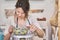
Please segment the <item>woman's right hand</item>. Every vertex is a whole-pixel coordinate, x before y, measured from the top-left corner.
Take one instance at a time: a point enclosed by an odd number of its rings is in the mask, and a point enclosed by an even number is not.
[[[11,25],[8,30],[8,31],[11,35],[13,31],[13,26]]]

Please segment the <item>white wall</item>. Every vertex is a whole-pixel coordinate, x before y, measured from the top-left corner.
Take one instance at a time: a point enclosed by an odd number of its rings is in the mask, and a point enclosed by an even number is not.
[[[30,1],[30,6],[31,4],[30,9],[44,9],[44,11],[45,12],[41,13],[36,14],[38,13],[32,14],[31,15],[36,18],[39,17],[39,18],[42,17],[46,17],[48,21],[53,14],[54,14],[55,9],[54,5],[55,7],[55,0],[45,0],[43,1]],[[15,5],[16,1],[4,2],[6,1],[2,0],[0,2],[1,7],[0,5],[0,18],[1,22],[0,23],[4,22],[2,23],[6,22],[6,20],[4,16],[5,16],[5,12],[4,9],[15,9]]]
[[[31,9],[44,9],[44,12],[42,13],[36,14],[32,14],[36,17],[38,17],[42,16],[47,18],[48,21],[53,14],[55,10],[55,6],[54,8],[55,4],[55,0],[46,0],[43,2],[44,1],[40,2],[39,1],[37,2],[33,2],[35,3],[31,2]]]

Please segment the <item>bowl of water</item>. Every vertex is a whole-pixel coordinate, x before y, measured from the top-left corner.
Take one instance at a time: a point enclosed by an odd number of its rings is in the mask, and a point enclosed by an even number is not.
[[[26,35],[28,31],[26,28],[20,28],[22,29],[18,28],[14,28],[14,35]]]

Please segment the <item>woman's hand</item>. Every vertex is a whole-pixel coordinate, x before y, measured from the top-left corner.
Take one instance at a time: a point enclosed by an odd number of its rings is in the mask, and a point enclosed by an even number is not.
[[[13,31],[13,26],[11,25],[8,30],[8,31],[11,35]]]
[[[35,30],[37,29],[35,25],[32,24],[30,25],[29,26],[31,32],[37,31]]]

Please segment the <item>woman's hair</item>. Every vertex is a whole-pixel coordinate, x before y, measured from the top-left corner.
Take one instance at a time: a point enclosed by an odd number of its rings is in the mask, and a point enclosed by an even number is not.
[[[23,10],[25,14],[25,17],[28,17],[28,12],[30,7],[29,0],[18,0],[15,6],[16,8],[20,8],[20,6]]]

